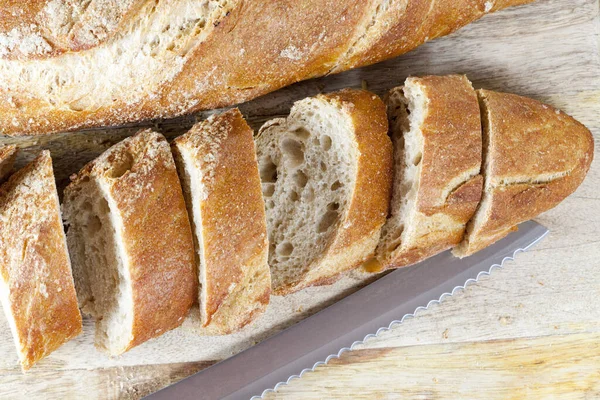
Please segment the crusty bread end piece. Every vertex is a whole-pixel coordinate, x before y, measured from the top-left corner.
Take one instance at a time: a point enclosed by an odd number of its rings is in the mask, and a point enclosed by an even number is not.
[[[17,349],[23,370],[29,369],[38,361],[81,332],[82,321],[78,306],[62,222],[51,157],[49,151],[43,151],[36,159],[13,175],[0,189],[0,241],[2,245],[0,253],[0,297]]]
[[[583,181],[593,159],[594,145],[592,134],[588,129],[571,117],[552,107],[531,99],[515,95],[479,89],[478,94],[482,113],[484,153],[482,170],[485,180],[483,197],[475,215],[469,223],[464,241],[454,250],[454,254],[460,257],[468,256],[484,248],[517,229],[518,224],[533,218],[557,205],[575,190]]]
[[[343,90],[339,92],[301,100],[294,105],[288,118],[269,121],[261,129],[257,138],[257,151],[263,191],[266,205],[270,246],[269,257],[274,293],[285,294],[310,286],[331,283],[343,272],[353,268],[372,255],[379,239],[381,228],[386,218],[390,195],[392,171],[392,145],[387,133],[387,119],[383,102],[371,92],[357,90]]]
[[[239,330],[263,313],[270,299],[271,284],[269,267],[267,263],[268,247],[265,212],[252,129],[247,124],[238,109],[233,109],[196,124],[189,132],[173,141],[172,146],[194,234],[200,290],[199,300],[202,329],[198,331],[203,334],[228,334]]]
[[[195,272],[193,239],[182,192],[169,145],[163,136],[148,129],[113,146],[83,168],[65,190],[63,210],[65,221],[68,226],[67,239],[73,262],[73,268],[78,298],[83,311],[96,317],[96,346],[112,355],[118,355],[129,349],[180,325],[194,301],[197,293],[197,280]]]
[[[483,180],[480,174],[482,151],[481,124],[477,96],[466,76],[448,76],[431,76],[407,79],[404,86],[393,89],[388,96],[388,111],[390,119],[390,127],[395,153],[395,171],[390,217],[383,229],[382,238],[377,251],[378,269],[396,268],[414,264],[460,243],[467,223],[473,215],[481,197]]]
[[[12,172],[14,163],[18,152],[18,148],[14,145],[9,145],[0,147],[0,183],[4,182],[9,176]]]

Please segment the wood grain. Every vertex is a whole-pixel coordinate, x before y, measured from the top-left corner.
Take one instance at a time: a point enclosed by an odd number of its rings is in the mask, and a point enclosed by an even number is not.
[[[307,399],[330,398],[375,399],[426,399],[465,398],[472,399],[577,398],[598,398],[600,394],[600,334],[574,334],[563,336],[498,340],[479,342],[455,343],[359,350],[344,354],[341,359],[332,361],[326,368],[329,374],[337,374],[338,380],[323,379],[320,368],[283,387],[275,394],[266,396],[267,399]]]
[[[600,360],[600,226],[600,162],[597,157],[583,186],[562,204],[538,219],[551,229],[551,235],[530,252],[519,255],[516,261],[461,293],[424,312],[361,346],[358,350],[286,386],[269,398],[315,399],[326,398],[586,398],[600,397]],[[380,95],[412,74],[467,73],[476,86],[527,95],[561,108],[593,129],[597,150],[600,144],[600,25],[598,0],[540,0],[535,3],[490,15],[449,37],[433,41],[407,55],[374,66],[297,84],[240,106],[254,128],[269,118],[284,115],[294,101],[321,91],[329,91],[348,86],[359,87],[364,83]],[[137,348],[119,358],[111,359],[93,349],[93,323],[85,319],[84,334],[43,361],[26,375],[21,375],[6,320],[0,319],[0,399],[138,398],[182,378],[259,341],[355,290],[362,282],[348,277],[332,287],[312,288],[285,298],[275,298],[266,315],[242,333],[222,338],[198,337],[181,328]],[[64,186],[70,174],[115,142],[137,131],[137,126],[33,138],[0,138],[0,143],[16,143],[25,150],[17,162],[22,165],[42,148],[51,148],[59,180]],[[208,113],[176,120],[156,122],[156,127],[172,138]]]

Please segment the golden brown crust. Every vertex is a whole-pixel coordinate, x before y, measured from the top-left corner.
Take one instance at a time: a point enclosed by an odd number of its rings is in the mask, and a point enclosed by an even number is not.
[[[122,238],[125,251],[127,255],[132,288],[134,309],[132,337],[127,350],[180,325],[196,298],[197,282],[194,265],[194,249],[191,229],[182,192],[169,145],[163,136],[150,130],[144,130],[112,147],[96,159],[84,167],[80,173],[72,179],[71,187],[90,178],[100,180],[115,203],[115,210],[123,222]]]
[[[356,48],[340,60],[334,71],[339,72],[352,68],[373,64],[408,52],[428,41],[451,33],[491,12],[497,11],[506,7],[530,3],[536,0],[498,0],[494,1],[484,0],[422,0],[418,1],[400,0],[391,3],[385,11],[376,13],[377,21],[356,44]]]
[[[238,109],[233,109],[197,124],[186,134],[176,139],[172,145],[176,153],[185,151],[192,156],[202,182],[204,199],[200,200],[201,223],[202,239],[203,254],[206,277],[202,290],[206,290],[207,303],[199,305],[206,310],[203,325],[210,334],[227,334],[239,330],[263,312],[269,302],[270,292],[270,271],[267,263],[268,247],[265,213],[252,130],[247,124]]]
[[[103,125],[115,125],[147,119],[172,117],[204,109],[212,109],[246,101],[298,81],[373,63],[404,53],[432,38],[453,31],[484,14],[487,5],[492,4],[491,11],[513,4],[522,4],[530,0],[486,1],[482,0],[440,1],[425,0],[392,2],[387,12],[381,12],[381,1],[345,0],[270,1],[229,1],[222,17],[211,24],[203,39],[193,40],[190,50],[175,60],[166,61],[163,69],[174,73],[159,84],[140,91],[121,87],[113,88],[118,97],[107,96],[99,105],[90,99],[99,93],[92,88],[102,79],[99,72],[89,84],[78,81],[79,87],[58,87],[47,93],[39,88],[48,86],[34,79],[27,84],[6,78],[0,96],[0,124],[3,133],[10,135],[43,134]],[[126,35],[149,12],[147,7],[135,12],[141,0],[131,0],[130,4],[117,13],[105,40],[87,50],[81,49],[76,55],[84,58],[86,53],[118,40],[120,34]],[[91,88],[81,97],[71,95],[83,86]],[[123,50],[145,52],[137,48]],[[46,56],[57,58],[71,54]],[[372,24],[373,17],[379,22]],[[130,28],[121,28],[122,23]]]
[[[477,95],[468,79],[460,74],[448,76],[430,76],[408,79],[407,84],[416,85],[427,100],[424,118],[420,129],[423,139],[419,184],[416,195],[414,227],[417,233],[405,243],[401,243],[396,250],[382,252],[379,260],[385,268],[395,268],[410,265],[423,260],[460,243],[463,237],[466,225],[473,215],[481,198],[483,183],[483,177],[479,174],[482,160],[482,144],[480,114]],[[387,240],[383,240],[381,246],[388,246]],[[402,201],[397,194],[393,201]]]
[[[387,117],[385,105],[377,95],[367,91],[346,89],[332,94],[320,95],[323,99],[339,107],[351,117],[354,130],[355,140],[358,150],[357,176],[348,213],[341,229],[329,250],[327,256],[343,251],[349,245],[380,230],[385,222],[388,210],[391,193],[393,154],[392,144],[387,134],[388,128]],[[365,260],[356,261],[356,264]]]
[[[4,182],[9,176],[12,172],[14,163],[18,152],[18,148],[14,145],[9,145],[0,147],[0,183]]]
[[[475,171],[468,180],[473,180],[478,174],[482,159],[482,144],[480,114],[477,96],[469,80],[463,75],[450,75],[448,76],[428,76],[420,78],[411,78],[421,86],[424,94],[429,100],[428,111],[422,125],[423,145],[422,163],[417,208],[426,215],[442,212],[455,216],[457,220],[467,222],[473,213],[480,196],[476,196],[467,208],[473,211],[462,214],[463,208],[453,209],[452,205],[461,206],[452,198],[459,195],[463,200],[466,189],[462,187],[460,193],[456,193],[460,186],[471,184],[466,180],[455,182],[452,188],[448,186],[452,181],[470,171]]]
[[[359,0],[338,1],[334,0],[271,0],[267,1],[246,1],[234,9],[215,29],[215,33],[197,47],[189,63],[185,65],[175,82],[164,87],[159,102],[148,104],[152,109],[163,109],[170,113],[180,114],[184,110],[195,111],[203,109],[212,109],[243,102],[299,81],[328,73],[342,54],[349,48],[348,38],[359,34],[359,28],[366,24],[371,1]],[[210,77],[210,81],[203,83],[201,97],[195,93],[190,97],[190,89],[198,86],[198,76]]]
[[[78,307],[56,190],[50,155],[49,151],[44,151],[33,161],[15,174],[0,188],[0,238],[2,245],[0,252],[0,273],[2,280],[0,288],[4,293],[3,306],[8,319],[14,321],[13,332],[23,370],[27,370],[35,363],[81,332],[82,322]]]
[[[573,118],[552,107],[531,99],[515,95],[483,90],[478,90],[488,144],[485,159],[487,165],[483,200],[470,226],[471,232],[456,253],[460,256],[470,255],[502,238],[515,229],[518,224],[533,218],[543,212],[556,206],[582,183],[593,159],[594,144],[591,132]]]
[[[275,293],[279,295],[290,293],[308,286],[324,284],[334,281],[340,273],[352,269],[373,255],[381,230],[386,219],[391,193],[393,155],[391,142],[387,134],[387,117],[384,103],[373,93],[362,90],[345,89],[338,92],[316,96],[342,110],[351,120],[354,131],[354,141],[358,150],[357,173],[348,212],[340,223],[338,230],[322,256],[313,262],[306,275],[298,282],[292,282],[285,286],[274,289]]]

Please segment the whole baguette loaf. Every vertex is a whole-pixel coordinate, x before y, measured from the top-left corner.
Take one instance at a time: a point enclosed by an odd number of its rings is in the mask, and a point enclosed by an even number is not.
[[[68,251],[60,213],[59,202],[53,172],[51,157],[49,151],[44,151],[29,164],[14,174],[0,189],[0,299],[14,339],[23,370],[29,369],[38,361],[81,332],[82,320],[78,307]]]
[[[96,346],[112,355],[118,355],[181,324],[195,300],[197,292],[197,278],[195,273],[193,239],[183,196],[169,144],[163,136],[150,130],[144,130],[110,148],[72,177],[72,183],[65,189],[63,206],[65,222],[68,226],[67,241],[72,258],[77,295],[82,311],[96,318]]]
[[[239,110],[233,109],[198,123],[187,133],[175,139],[171,145],[183,189],[187,207],[194,234],[199,282],[200,334],[227,334],[235,332],[251,322],[264,312],[269,302],[271,289],[270,271],[267,262],[268,244],[265,212],[252,129],[247,124]]]
[[[377,62],[406,52],[429,40],[447,34],[488,13],[509,6],[528,3],[533,0],[190,0],[154,2],[149,0],[103,1],[65,0],[30,0],[23,3],[0,2],[0,122],[1,132],[8,135],[41,134],[97,126],[122,124],[147,119],[171,117],[204,109],[216,108],[246,101],[295,82]]]

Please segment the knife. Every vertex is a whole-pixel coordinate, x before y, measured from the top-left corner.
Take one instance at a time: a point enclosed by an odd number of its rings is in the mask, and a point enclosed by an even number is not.
[[[151,400],[176,399],[180,400],[197,399],[258,399],[294,378],[323,364],[384,331],[412,316],[420,309],[424,309],[476,281],[483,275],[489,275],[494,268],[501,268],[506,261],[513,260],[518,252],[528,250],[548,234],[548,230],[537,222],[529,221],[520,225],[518,230],[495,244],[469,257],[462,259],[455,258],[447,251],[411,267],[396,270],[310,317],[248,349],[145,398]]]

